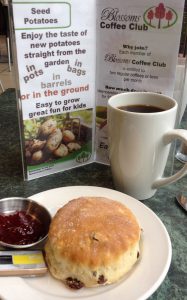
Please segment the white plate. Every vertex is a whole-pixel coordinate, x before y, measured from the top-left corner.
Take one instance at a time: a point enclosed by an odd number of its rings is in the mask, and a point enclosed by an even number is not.
[[[116,284],[89,289],[85,288],[76,291],[68,289],[59,281],[52,278],[49,274],[43,277],[28,278],[10,277],[0,277],[0,296],[7,300],[45,300],[72,299],[78,299],[80,298],[94,300],[101,300],[103,299],[112,300],[116,299],[121,300],[125,299],[132,300],[139,300],[147,299],[160,285],[164,279],[168,271],[171,260],[171,244],[169,236],[165,227],[156,214],[149,209],[141,202],[129,196],[111,189],[89,186],[74,186],[70,187],[65,187],[50,190],[28,197],[37,201],[46,207],[53,214],[63,205],[71,199],[81,196],[104,196],[122,202],[132,210],[136,216],[143,230],[142,247],[140,259],[131,272],[122,280]]]

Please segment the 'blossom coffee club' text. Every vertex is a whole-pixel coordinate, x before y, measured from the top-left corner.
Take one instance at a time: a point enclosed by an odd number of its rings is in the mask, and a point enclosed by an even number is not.
[[[105,8],[101,13],[101,17],[100,28],[105,29],[113,29],[124,30],[128,28],[129,30],[136,31],[146,31],[148,30],[148,26],[143,23],[144,24],[139,24],[139,22],[141,18],[141,16],[135,15],[121,14],[119,13],[119,9],[115,8]],[[126,24],[128,21],[128,25]]]

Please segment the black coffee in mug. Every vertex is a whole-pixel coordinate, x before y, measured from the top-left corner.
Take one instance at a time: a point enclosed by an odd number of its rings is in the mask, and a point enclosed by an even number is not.
[[[139,104],[141,105],[136,104],[138,105],[133,105],[119,106],[118,109],[125,111],[140,113],[154,113],[164,111],[165,109],[155,106],[149,105]]]

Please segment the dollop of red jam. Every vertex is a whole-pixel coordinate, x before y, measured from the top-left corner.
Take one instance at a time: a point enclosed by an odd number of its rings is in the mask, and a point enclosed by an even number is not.
[[[33,243],[39,240],[43,237],[42,223],[38,220],[24,211],[16,211],[16,212],[9,214],[0,214],[0,241],[10,244],[17,245],[25,245]]]

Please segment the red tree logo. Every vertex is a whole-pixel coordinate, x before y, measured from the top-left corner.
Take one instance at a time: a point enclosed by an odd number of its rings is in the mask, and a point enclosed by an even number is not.
[[[149,23],[151,26],[151,22],[154,17],[154,13],[152,9],[148,11],[147,18],[150,22]]]
[[[171,10],[169,10],[166,14],[166,19],[168,22],[168,28],[170,25],[170,21],[172,20],[173,16],[173,14]]]
[[[177,21],[178,17],[176,11],[170,7],[165,6],[164,3],[161,2],[156,6],[148,8],[143,15],[144,21],[146,24],[147,25],[153,28],[162,29],[168,28],[174,25]]]
[[[159,20],[158,23],[158,27],[160,30],[161,24],[161,20],[165,18],[166,9],[165,8],[163,3],[160,3],[155,9],[155,17]]]

